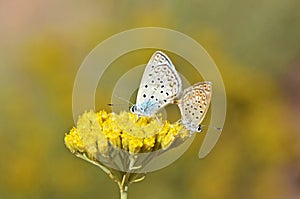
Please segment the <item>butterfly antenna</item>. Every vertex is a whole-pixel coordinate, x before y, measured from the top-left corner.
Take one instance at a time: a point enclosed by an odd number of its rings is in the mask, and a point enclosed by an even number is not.
[[[200,125],[203,127],[213,128],[218,131],[222,131],[223,129],[221,127],[217,127],[203,124]]]
[[[111,106],[123,106],[128,104],[117,104],[109,103],[106,105]]]
[[[122,100],[120,101],[124,101],[128,103],[132,106],[135,105],[128,100],[124,98],[120,97],[115,94],[112,96],[117,97],[115,98]],[[111,104],[107,104],[110,106],[114,106],[116,104],[109,103]],[[119,105],[121,105],[120,103]]]

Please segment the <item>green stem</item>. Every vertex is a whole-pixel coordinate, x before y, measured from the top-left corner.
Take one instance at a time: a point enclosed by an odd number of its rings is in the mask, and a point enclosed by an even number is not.
[[[127,199],[128,191],[128,186],[123,187],[126,188],[124,190],[120,189],[120,195],[121,199]]]
[[[127,199],[128,191],[128,184],[129,184],[128,180],[129,174],[127,173],[123,175],[123,177],[122,182],[120,182],[118,183],[120,191],[120,198],[123,199]]]

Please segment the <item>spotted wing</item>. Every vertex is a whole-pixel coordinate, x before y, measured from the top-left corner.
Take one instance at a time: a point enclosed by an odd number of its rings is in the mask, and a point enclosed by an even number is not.
[[[156,51],[151,58],[146,66],[140,85],[137,96],[137,107],[141,107],[145,108],[146,114],[153,114],[166,105],[173,102],[174,98],[178,97],[180,93],[182,88],[182,84],[181,79],[170,59],[169,59],[167,55],[160,51]]]
[[[192,131],[196,131],[196,130],[203,120],[208,110],[211,99],[212,91],[212,84],[209,82],[199,82],[201,83],[197,83],[190,87],[184,90],[183,94],[178,104],[181,112],[182,117],[181,119],[182,123],[186,126],[186,128]]]

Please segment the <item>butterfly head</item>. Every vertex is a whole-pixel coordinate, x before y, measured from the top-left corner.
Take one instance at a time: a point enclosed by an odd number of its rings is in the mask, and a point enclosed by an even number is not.
[[[157,103],[154,102],[150,100],[147,100],[142,103],[140,104],[134,104],[130,109],[131,113],[138,114],[136,115],[143,116],[151,116],[155,115],[158,109],[157,107]]]
[[[194,122],[194,124],[189,121],[181,120],[181,122],[185,127],[186,129],[190,131],[190,134],[193,134],[195,132],[199,133],[202,132],[202,125],[200,124],[195,124]]]
[[[153,113],[148,113],[147,108],[147,107],[144,108],[143,106],[139,106],[135,104],[136,105],[131,106],[130,108],[130,112],[136,114],[140,116],[149,116]]]
[[[132,105],[130,108],[131,113],[137,113],[137,106],[136,105]]]
[[[200,132],[198,133],[202,132],[202,126],[201,127],[200,123],[196,129],[195,128],[196,132]]]
[[[195,126],[190,126],[186,125],[186,128],[191,131],[191,133],[197,132],[198,133],[202,132],[202,127],[200,124]]]

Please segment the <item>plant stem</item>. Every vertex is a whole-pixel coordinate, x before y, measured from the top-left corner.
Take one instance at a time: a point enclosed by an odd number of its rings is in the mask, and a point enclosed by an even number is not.
[[[128,182],[129,184],[128,180],[129,174],[127,173],[123,175],[122,182],[120,182],[118,183],[120,191],[120,198],[123,199],[127,199],[128,191]]]
[[[123,189],[120,189],[120,195],[121,199],[127,199],[128,191],[128,186],[125,186],[123,191]]]

